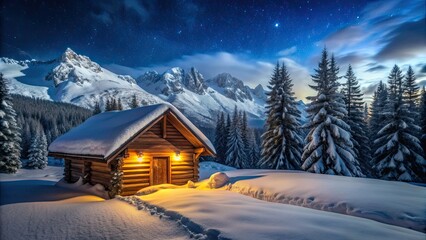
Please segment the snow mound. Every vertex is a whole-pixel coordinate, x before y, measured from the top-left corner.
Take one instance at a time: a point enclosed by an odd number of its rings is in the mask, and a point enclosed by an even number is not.
[[[200,183],[200,185],[196,188],[199,189],[215,189],[220,188],[224,186],[229,182],[229,178],[225,173],[221,172],[217,172],[217,173],[212,174],[208,180]]]
[[[66,181],[62,179],[54,185],[56,186],[71,189],[80,191],[95,195],[101,197],[105,199],[109,199],[109,197],[108,193],[105,189],[101,184],[97,184],[93,185],[89,184],[90,183],[83,184],[83,179],[80,177],[78,181],[74,183],[67,183]]]
[[[200,162],[199,167],[199,179],[202,180],[207,179],[213,174],[217,172],[229,171],[236,170],[235,168],[225,165],[216,162],[210,161],[206,161],[204,162]]]

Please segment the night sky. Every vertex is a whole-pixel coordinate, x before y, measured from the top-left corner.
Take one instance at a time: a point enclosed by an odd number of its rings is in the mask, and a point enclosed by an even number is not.
[[[366,92],[369,95],[379,79],[385,79],[392,65],[396,63],[405,68],[410,64],[415,68],[420,82],[426,80],[426,47],[425,2],[413,0],[369,1],[185,1],[152,1],[136,0],[114,1],[26,1],[3,0],[1,10],[1,56],[23,59],[33,58],[46,60],[57,57],[68,47],[119,73],[127,73],[135,76],[148,69],[164,70],[168,67],[177,66],[185,68],[196,66],[207,78],[222,72],[230,72],[250,84],[266,83],[273,65],[278,60],[288,63],[296,83],[296,90],[303,91],[299,96],[304,96],[306,86],[321,49],[325,46],[336,55],[343,72],[351,62]]]

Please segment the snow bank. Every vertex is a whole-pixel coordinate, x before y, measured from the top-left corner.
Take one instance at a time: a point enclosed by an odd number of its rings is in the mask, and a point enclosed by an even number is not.
[[[206,161],[204,162],[200,162],[199,165],[199,179],[201,180],[208,179],[213,173],[227,171],[236,170],[235,168],[220,164],[220,163],[210,161]]]
[[[109,199],[109,197],[108,193],[105,189],[101,184],[98,184],[92,185],[88,183],[84,184],[82,178],[80,177],[78,181],[74,183],[68,183],[62,179],[54,186],[56,186],[71,189],[79,191],[86,192],[93,195],[101,197],[105,199]]]
[[[230,179],[231,184],[227,186],[227,190],[270,202],[283,203],[332,212],[350,215],[375,220],[380,222],[413,229],[425,232],[426,220],[426,188],[407,183],[378,180],[377,179],[357,178],[308,173],[295,171],[257,170],[238,170],[226,172]]]
[[[185,188],[187,189],[174,189],[162,190],[152,194],[138,197],[126,197],[122,199],[137,206],[138,209],[148,210],[151,214],[155,214],[161,217],[165,216],[176,221],[195,234],[201,234],[212,239],[308,239],[387,239],[424,239],[424,234],[413,230],[385,224],[366,219],[328,212],[284,204],[279,204],[263,201],[239,194],[222,190],[203,191]]]
[[[52,142],[49,147],[50,152],[66,153],[70,154],[87,155],[95,155],[107,157],[124,144],[129,139],[136,135],[139,131],[145,128],[149,124],[170,109],[204,144],[214,152],[215,151],[213,145],[204,134],[189,121],[186,117],[170,104],[156,104],[123,111],[114,111],[98,114],[90,118],[80,125],[72,129]]]

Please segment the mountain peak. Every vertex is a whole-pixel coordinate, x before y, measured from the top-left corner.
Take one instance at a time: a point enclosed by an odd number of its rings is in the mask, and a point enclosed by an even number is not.
[[[217,85],[217,87],[221,89],[221,91],[225,96],[234,100],[243,102],[246,100],[253,100],[251,93],[251,89],[247,86],[245,85],[243,81],[232,76],[231,74],[227,73],[222,73],[220,74],[219,74],[215,77],[209,80],[209,82],[212,82]]]
[[[207,88],[206,84],[204,82],[204,78],[202,74],[194,67],[191,67],[190,72],[185,75],[184,82],[183,81],[184,84],[189,90],[201,95],[205,94],[205,91]]]

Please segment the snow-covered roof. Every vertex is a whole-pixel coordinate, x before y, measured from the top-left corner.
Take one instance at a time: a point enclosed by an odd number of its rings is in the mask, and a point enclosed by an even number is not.
[[[180,111],[170,104],[164,103],[160,104],[150,105],[128,110],[107,112],[96,115],[88,119],[83,123],[58,138],[50,144],[49,149],[50,153],[56,153],[82,155],[90,155],[107,158],[127,142],[134,137],[141,131],[168,111],[171,111],[192,133],[209,151],[215,154],[215,148],[208,138],[183,115]]]

